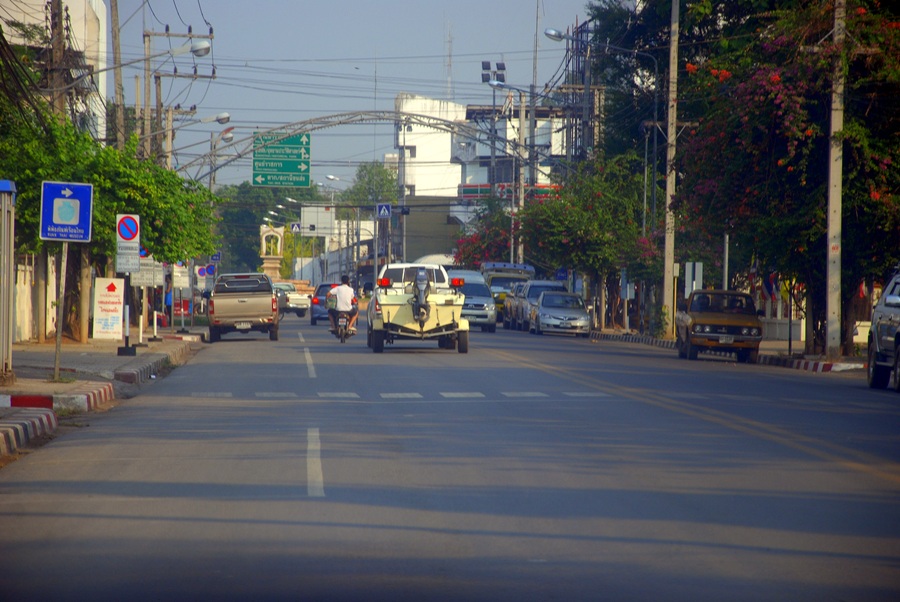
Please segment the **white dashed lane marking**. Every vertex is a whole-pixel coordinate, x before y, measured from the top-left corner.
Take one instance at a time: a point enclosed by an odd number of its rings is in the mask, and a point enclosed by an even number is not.
[[[445,398],[455,399],[470,398],[483,398],[486,396],[482,393],[478,392],[441,392],[440,395]]]
[[[409,392],[411,393],[381,393],[380,396],[383,399],[421,399],[424,397],[419,393]]]

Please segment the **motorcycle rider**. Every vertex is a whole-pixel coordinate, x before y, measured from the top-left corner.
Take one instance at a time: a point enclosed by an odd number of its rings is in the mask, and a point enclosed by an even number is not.
[[[349,315],[350,319],[348,326],[351,332],[356,332],[356,323],[358,316],[358,308],[354,305],[355,295],[352,287],[349,286],[349,276],[345,275],[340,277],[342,284],[329,290],[326,297],[333,297],[335,302],[333,308],[329,308],[328,313],[332,332],[337,331],[337,325],[336,320],[338,312],[345,312]]]

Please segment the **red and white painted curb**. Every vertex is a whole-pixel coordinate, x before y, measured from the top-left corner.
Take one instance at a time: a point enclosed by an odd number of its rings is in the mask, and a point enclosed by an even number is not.
[[[114,388],[112,382],[102,383],[85,382],[85,383],[63,394],[39,395],[26,394],[0,395],[0,407],[21,408],[39,408],[51,410],[67,410],[81,412],[91,411],[103,403],[114,398]]]
[[[758,360],[759,364],[771,365],[812,372],[822,373],[864,369],[866,364],[846,362],[832,362],[821,360],[814,360],[796,359],[764,354],[760,354]],[[640,335],[603,333],[592,330],[591,339],[594,343],[603,340],[640,343],[671,349],[675,349],[675,341],[658,339],[652,337]],[[734,357],[731,353],[711,351],[706,353],[723,357]]]
[[[58,422],[56,415],[52,410],[39,408],[23,408],[8,414],[0,420],[0,455],[12,455],[19,449],[38,437],[55,432]]]

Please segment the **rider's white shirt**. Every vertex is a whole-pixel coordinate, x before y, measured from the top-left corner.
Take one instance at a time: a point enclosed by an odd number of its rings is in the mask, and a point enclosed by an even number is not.
[[[349,286],[343,284],[330,290],[330,294],[334,296],[336,300],[335,309],[338,311],[344,311],[348,312],[352,310],[353,306],[352,302],[355,295],[353,289]]]

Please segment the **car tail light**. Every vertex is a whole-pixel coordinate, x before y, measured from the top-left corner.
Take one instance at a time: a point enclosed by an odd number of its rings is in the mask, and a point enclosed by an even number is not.
[[[315,305],[316,305],[320,304],[320,300],[318,297],[314,297],[311,299],[311,303]]]
[[[273,296],[272,299],[272,309],[273,313],[277,313],[278,309],[278,302],[277,297]]]
[[[387,288],[391,287],[393,283],[391,279],[389,278],[382,278],[378,280],[377,284],[378,286],[383,288]]]
[[[214,303],[213,299],[209,299],[207,304],[208,308],[208,314],[211,316],[215,314],[214,307]]]
[[[375,312],[376,314],[380,314],[381,313],[381,309],[380,304],[377,300],[375,300],[374,309],[375,307]]]
[[[451,281],[451,287],[454,288],[460,288],[464,285],[465,281],[463,278],[452,278]]]

